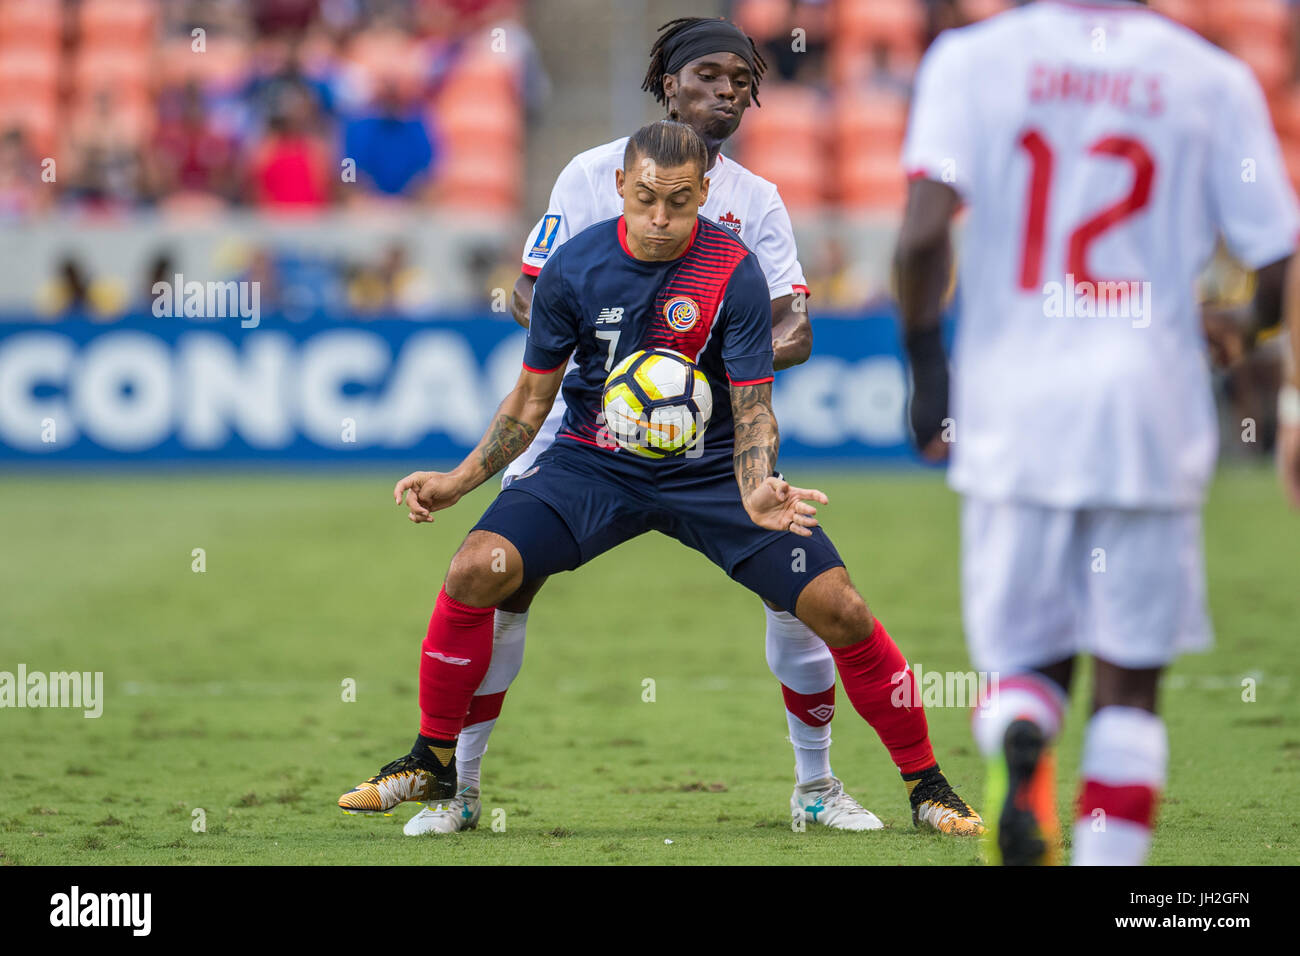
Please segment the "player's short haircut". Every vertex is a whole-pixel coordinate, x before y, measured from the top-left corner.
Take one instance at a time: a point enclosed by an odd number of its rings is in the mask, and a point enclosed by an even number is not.
[[[661,120],[642,127],[629,137],[624,153],[623,166],[625,173],[630,171],[637,157],[649,158],[658,166],[675,167],[693,163],[698,164],[701,182],[708,167],[708,154],[706,146],[694,129],[687,124],[669,120]]]
[[[663,88],[663,79],[666,75],[675,74],[689,61],[710,53],[733,52],[746,61],[752,74],[751,99],[755,106],[759,106],[758,92],[760,81],[766,71],[766,64],[751,38],[733,24],[723,18],[683,17],[670,21],[659,28],[659,35],[651,48],[648,68],[641,89],[651,93],[660,104],[666,105],[667,101]]]

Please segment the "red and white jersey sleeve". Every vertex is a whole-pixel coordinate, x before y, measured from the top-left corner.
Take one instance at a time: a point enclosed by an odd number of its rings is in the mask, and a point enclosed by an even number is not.
[[[1044,0],[941,35],[921,65],[902,158],[908,172],[951,185],[968,205],[958,268],[960,310],[953,350],[951,411],[955,426],[949,480],[961,492],[989,500],[1018,501],[1055,507],[1182,508],[1199,506],[1215,463],[1218,432],[1195,283],[1221,235],[1247,266],[1259,267],[1294,251],[1300,216],[1259,86],[1243,63],[1158,13],[1126,0]]]
[[[790,217],[774,184],[754,174],[730,158],[719,156],[708,176],[710,192],[700,214],[730,229],[754,252],[768,284],[770,298],[774,299],[809,290],[800,264]],[[623,214],[623,202],[616,189],[615,170],[621,169],[627,137],[579,153],[564,167],[552,190],[547,212],[531,231],[523,251],[522,272],[537,275],[553,250],[572,236],[594,224]]]

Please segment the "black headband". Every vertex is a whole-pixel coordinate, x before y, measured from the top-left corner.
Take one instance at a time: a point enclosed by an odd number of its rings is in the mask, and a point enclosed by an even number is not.
[[[730,22],[723,20],[705,20],[685,28],[665,42],[664,54],[665,72],[674,75],[686,64],[699,57],[714,53],[727,52],[733,53],[745,60],[751,72],[756,73],[753,46],[746,34]]]

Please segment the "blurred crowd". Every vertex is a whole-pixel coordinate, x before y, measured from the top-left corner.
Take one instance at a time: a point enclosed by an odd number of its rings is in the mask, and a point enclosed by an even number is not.
[[[0,0],[0,219],[14,222],[56,204],[104,213],[153,205],[171,208],[244,206],[271,211],[311,211],[342,203],[403,200],[513,210],[517,207],[523,117],[540,89],[538,60],[511,0]]]

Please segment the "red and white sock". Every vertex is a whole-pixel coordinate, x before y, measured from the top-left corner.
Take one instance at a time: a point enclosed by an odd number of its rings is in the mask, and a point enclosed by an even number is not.
[[[825,643],[791,613],[774,611],[764,604],[766,619],[766,654],[770,669],[781,683],[789,733],[796,760],[796,781],[800,784],[827,778],[832,775],[829,757],[831,740],[830,723],[834,715],[835,677],[834,661]]]
[[[990,685],[986,696],[972,713],[972,731],[978,747],[987,758],[1002,754],[1003,740],[1008,726],[1017,719],[1029,719],[1039,727],[1048,741],[1054,740],[1060,733],[1066,701],[1065,692],[1052,680],[1036,672],[1028,671],[1001,678]]]
[[[508,612],[497,609],[494,619],[491,661],[483,680],[472,698],[458,742],[456,754],[458,778],[462,787],[480,788],[482,758],[502,707],[506,691],[521,670],[526,633],[528,612]]]
[[[471,607],[449,597],[444,588],[440,590],[421,651],[419,700],[421,711],[420,735],[442,740],[455,740],[461,731],[474,693],[487,672],[492,652],[493,620],[495,609]]]
[[[937,765],[928,737],[928,727],[919,689],[905,659],[881,622],[874,620],[873,630],[866,639],[850,646],[830,649],[847,695],[857,712],[871,725],[887,748],[902,774],[914,773]],[[896,707],[894,700],[896,690],[902,704]]]
[[[1166,727],[1159,716],[1138,708],[1110,706],[1095,712],[1087,727],[1084,744],[1081,789],[1077,804],[1073,843],[1074,865],[1142,865],[1148,853],[1159,795],[1164,786],[1168,756]]]

